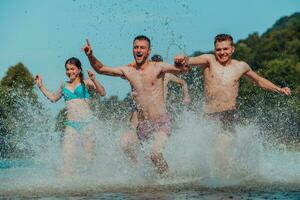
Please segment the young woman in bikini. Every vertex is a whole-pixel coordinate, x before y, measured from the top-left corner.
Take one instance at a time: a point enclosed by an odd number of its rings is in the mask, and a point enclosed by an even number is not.
[[[96,79],[95,75],[92,71],[88,70],[89,78],[84,80],[80,59],[72,57],[65,62],[65,66],[66,74],[69,80],[62,84],[56,93],[52,93],[45,88],[40,75],[36,75],[35,79],[37,85],[41,91],[51,102],[55,102],[64,97],[66,108],[66,119],[64,122],[65,127],[63,143],[63,175],[70,175],[74,169],[73,162],[75,158],[77,142],[82,140],[88,162],[90,163],[93,161],[95,148],[94,140],[93,136],[95,131],[95,118],[90,108],[90,104],[93,90],[103,96],[105,95],[105,89]]]

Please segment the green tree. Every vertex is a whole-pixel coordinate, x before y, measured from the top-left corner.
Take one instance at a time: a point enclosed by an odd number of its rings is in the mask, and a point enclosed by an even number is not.
[[[293,96],[288,98],[280,95],[263,91],[254,87],[250,83],[243,80],[241,82],[239,101],[239,106],[244,118],[250,120],[256,120],[261,126],[264,131],[279,137],[276,139],[287,141],[287,138],[297,138],[298,142],[300,129],[299,123],[300,113],[299,83],[300,71],[299,67],[300,29],[300,13],[296,13],[288,17],[283,17],[276,22],[273,27],[260,36],[255,35],[254,39],[251,35],[244,40],[240,40],[237,44],[235,57],[241,60],[245,60],[254,69],[260,74],[278,85],[291,87]],[[252,40],[256,44],[250,44]]]
[[[1,94],[0,105],[1,110],[0,123],[1,127],[0,138],[1,143],[4,144],[0,149],[2,157],[15,155],[16,157],[21,155],[25,152],[19,149],[18,146],[19,142],[32,130],[40,128],[40,123],[38,127],[34,121],[44,119],[35,116],[43,115],[42,106],[37,100],[37,96],[34,90],[34,79],[29,70],[21,63],[19,63],[14,66],[9,67],[5,75],[2,79],[0,83],[0,96]]]

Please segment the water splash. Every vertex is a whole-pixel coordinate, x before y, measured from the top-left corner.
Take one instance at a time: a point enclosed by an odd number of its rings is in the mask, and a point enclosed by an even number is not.
[[[205,119],[202,113],[196,113],[189,111],[184,111],[178,118],[177,123],[164,152],[170,168],[170,177],[161,179],[155,172],[149,158],[149,150],[146,145],[139,153],[141,161],[139,166],[134,166],[125,158],[120,145],[120,137],[126,130],[125,126],[113,127],[109,124],[99,121],[97,122],[96,141],[97,147],[94,165],[90,168],[85,161],[82,146],[78,142],[78,160],[76,164],[76,171],[72,176],[65,178],[60,177],[60,170],[62,166],[62,154],[61,143],[63,138],[62,133],[54,131],[53,120],[46,120],[50,116],[45,115],[44,120],[33,106],[25,106],[24,101],[21,108],[32,115],[30,122],[31,126],[27,126],[27,132],[22,140],[18,140],[17,146],[26,150],[29,154],[26,165],[17,165],[13,167],[0,169],[0,188],[1,194],[31,194],[50,195],[57,194],[96,191],[117,191],[123,188],[156,187],[187,184],[197,185],[206,188],[233,187],[255,188],[259,185],[263,187],[292,186],[296,188],[300,188],[300,154],[297,150],[291,151],[286,149],[284,145],[275,149],[266,148],[265,144],[266,140],[260,132],[258,126],[254,124],[238,126],[236,136],[226,150],[230,153],[230,163],[225,169],[215,164],[220,158],[217,153],[218,147],[216,140],[220,136],[217,125],[213,122]],[[45,124],[45,128],[40,128],[41,120]],[[20,121],[20,125],[25,123]]]

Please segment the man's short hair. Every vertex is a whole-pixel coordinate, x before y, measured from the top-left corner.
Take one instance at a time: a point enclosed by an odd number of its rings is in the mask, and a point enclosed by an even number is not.
[[[151,57],[151,61],[158,62],[162,62],[163,60],[162,56],[157,54],[156,54]]]
[[[146,36],[142,35],[139,35],[135,37],[133,41],[134,42],[137,40],[144,40],[148,42],[149,46],[150,49],[151,47],[151,43],[150,39]]]
[[[232,46],[233,46],[233,39],[231,35],[227,34],[217,34],[219,35],[215,36],[214,44],[215,46],[217,42],[220,42],[228,40],[230,41]]]

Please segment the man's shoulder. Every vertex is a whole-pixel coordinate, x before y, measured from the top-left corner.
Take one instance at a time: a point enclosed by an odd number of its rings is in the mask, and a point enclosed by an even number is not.
[[[130,63],[130,64],[119,66],[119,68],[121,68],[123,70],[127,70],[127,71],[136,67],[134,65]]]
[[[240,60],[232,59],[232,63],[236,65],[238,65],[242,67],[249,67],[249,65],[244,61]]]
[[[134,64],[130,63],[128,64],[126,64],[119,67],[128,68],[133,68],[134,66]]]
[[[215,65],[213,64],[218,62],[216,56],[213,54],[212,54],[206,53],[208,54],[203,54],[199,56],[201,57],[207,61],[208,63],[207,64],[211,65]]]
[[[239,68],[245,72],[251,70],[250,66],[244,61],[233,59],[232,61],[234,65],[239,67]]]
[[[214,58],[215,60],[215,55],[211,53],[206,53],[201,55],[206,56],[211,58]]]
[[[150,64],[152,68],[153,66],[153,68],[159,70],[157,71],[161,71],[164,67],[167,67],[172,66],[168,63],[164,62],[151,62],[153,61],[149,62],[149,66]]]
[[[196,57],[195,58],[195,59],[199,59],[201,60],[197,60],[201,62],[201,67],[202,65],[203,69],[208,68],[212,66],[214,66],[218,64],[218,62],[214,54],[210,54],[209,53],[205,54],[202,54]],[[194,61],[197,62],[196,60]]]

